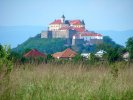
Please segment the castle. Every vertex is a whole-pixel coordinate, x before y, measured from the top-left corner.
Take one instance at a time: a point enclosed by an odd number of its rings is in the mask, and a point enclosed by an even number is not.
[[[77,44],[89,42],[91,44],[95,44],[102,43],[103,36],[100,34],[86,30],[84,20],[80,21],[82,20],[66,20],[64,15],[61,15],[63,16],[59,19],[54,20],[53,22],[49,24],[48,29],[47,31],[42,31],[41,36],[41,38],[64,38],[68,40],[70,41],[68,42],[72,45],[76,45]]]

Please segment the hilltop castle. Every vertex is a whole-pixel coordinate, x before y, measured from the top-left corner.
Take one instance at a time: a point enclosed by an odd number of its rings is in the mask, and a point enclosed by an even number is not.
[[[64,15],[61,15],[63,16],[59,19],[54,20],[53,22],[49,24],[48,29],[47,31],[42,31],[41,36],[41,38],[64,38],[70,40],[71,45],[74,45],[79,43],[88,42],[94,44],[101,43],[103,38],[104,37],[100,34],[93,32],[91,32],[87,30],[86,31],[85,24],[84,20],[80,21],[82,20],[66,20]]]

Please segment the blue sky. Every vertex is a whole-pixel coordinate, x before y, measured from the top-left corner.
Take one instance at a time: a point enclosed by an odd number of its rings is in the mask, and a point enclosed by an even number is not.
[[[12,47],[16,47],[19,43],[20,44],[30,37],[34,36],[39,33],[47,27],[49,23],[50,23],[56,19],[61,17],[63,13],[65,15],[66,19],[80,19],[85,21],[86,27],[88,30],[93,31],[97,31],[95,32],[102,30],[106,31],[109,30],[118,31],[133,30],[133,0],[0,0],[0,44],[11,44]],[[132,34],[133,32],[129,34],[124,33],[123,37],[116,35],[118,34],[105,33],[115,40],[118,43],[124,45],[128,37],[133,36]],[[15,26],[15,28],[5,28],[1,27],[2,26]],[[25,27],[20,27],[20,26],[24,26]],[[36,27],[38,28],[34,27],[34,26],[38,26]],[[31,26],[33,27],[28,27]]]
[[[67,19],[84,19],[88,30],[124,30],[133,29],[133,0],[0,0],[0,26],[14,26],[31,25],[35,26],[38,25],[47,26],[52,21],[57,18],[58,18],[63,14],[65,15]]]

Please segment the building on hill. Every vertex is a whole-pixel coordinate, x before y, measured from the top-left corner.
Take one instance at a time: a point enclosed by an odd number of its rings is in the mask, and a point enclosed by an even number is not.
[[[65,16],[63,14],[62,17],[59,19],[54,20],[53,22],[49,24],[48,30],[51,31],[57,31],[61,29],[62,27],[66,27],[70,29],[74,29],[74,28],[78,30],[79,29],[81,28],[85,30],[85,24],[83,20],[82,21],[80,20],[65,20]]]
[[[55,58],[60,59],[71,59],[76,56],[77,53],[72,50],[69,48],[67,48],[67,49],[61,52],[54,53],[52,56]]]
[[[64,15],[59,19],[57,19],[53,21],[53,22],[49,24],[48,29],[47,31],[43,31],[41,34],[41,38],[64,38],[68,39],[66,38],[71,38],[72,40],[73,35],[79,33],[84,32],[85,30],[85,24],[83,20],[82,21],[80,20],[65,20],[65,16]]]
[[[78,43],[79,44],[84,42],[82,41],[87,41],[88,43],[88,40],[91,44],[91,41],[93,45],[94,44],[102,43],[103,36],[102,35],[98,33],[92,32],[87,31],[85,27],[85,23],[83,19],[82,21],[78,19],[76,20],[66,20],[64,15],[61,15],[63,16],[59,19],[54,20],[54,21],[49,24],[48,29],[47,31],[43,31],[41,34],[41,38],[60,38],[71,39],[72,43],[71,41],[71,45],[74,45]]]
[[[82,40],[86,42],[89,42],[91,44],[99,44],[103,42],[103,36],[101,34],[93,32],[85,31],[87,32],[83,32],[78,34],[73,35],[73,39],[72,42],[73,40],[72,45],[75,45],[77,40]]]

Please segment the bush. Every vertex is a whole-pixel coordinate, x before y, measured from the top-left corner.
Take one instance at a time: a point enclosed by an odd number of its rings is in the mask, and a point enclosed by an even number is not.
[[[112,48],[107,51],[107,55],[106,56],[109,63],[113,63],[121,59],[121,57],[119,53],[119,49],[117,48]]]
[[[6,73],[12,72],[11,71],[13,67],[12,57],[11,59],[10,54],[11,53],[10,50],[11,50],[9,46],[5,45],[5,46],[0,45],[0,76],[2,72],[3,74],[3,71]]]

